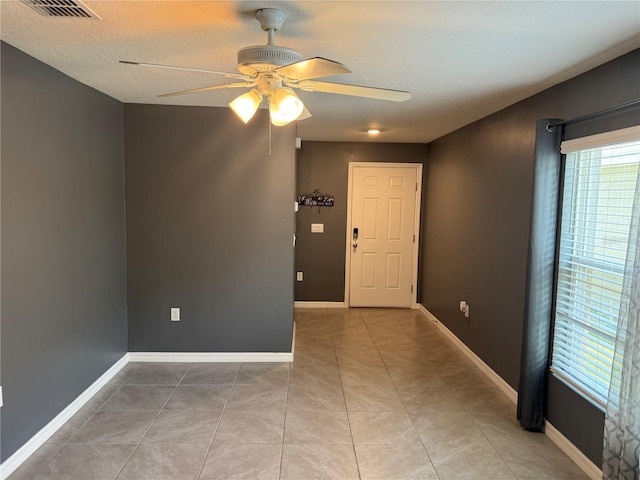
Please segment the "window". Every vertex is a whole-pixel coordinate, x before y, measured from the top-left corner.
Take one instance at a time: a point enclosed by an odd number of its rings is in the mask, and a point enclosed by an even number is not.
[[[554,332],[551,369],[554,373],[602,406],[606,404],[610,384],[615,398],[620,375],[619,366],[612,365],[618,317],[621,307],[621,295],[625,269],[633,201],[640,164],[640,126],[628,129],[562,142],[562,151],[566,156],[563,200],[561,220]]]

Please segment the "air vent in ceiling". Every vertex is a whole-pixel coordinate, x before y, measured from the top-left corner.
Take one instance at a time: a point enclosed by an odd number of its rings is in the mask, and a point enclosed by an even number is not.
[[[21,0],[26,4],[33,8],[41,14],[48,17],[86,18],[101,19],[97,15],[79,1],[77,0]]]

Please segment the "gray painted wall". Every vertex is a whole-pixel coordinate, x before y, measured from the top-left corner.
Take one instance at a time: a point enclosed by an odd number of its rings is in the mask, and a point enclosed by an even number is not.
[[[347,216],[348,163],[355,162],[424,163],[427,157],[427,144],[359,143],[315,142],[303,142],[297,156],[297,169],[296,196],[303,193],[310,193],[316,188],[322,192],[334,195],[335,206],[331,208],[321,208],[301,207],[296,215],[296,228],[297,242],[295,254],[296,270],[304,273],[304,282],[296,282],[295,293],[295,301],[313,301],[344,302],[346,221]],[[311,233],[311,223],[324,223],[325,234]]]
[[[295,157],[295,131],[293,126],[273,128],[272,155],[268,154],[268,120],[264,109],[247,125],[243,124],[229,108],[185,107],[125,104],[125,132],[129,351],[246,352],[291,352],[293,316],[293,257]],[[170,322],[170,307],[181,307],[182,322]]]
[[[640,98],[640,50],[636,50],[607,64],[547,90],[432,142],[429,146],[423,216],[422,279],[422,303],[467,345],[515,389],[518,385],[525,293],[526,271],[531,205],[535,120],[543,118],[559,118],[570,119]],[[554,382],[548,397],[548,418],[561,432],[596,463],[600,465],[602,438],[602,413],[558,381]],[[458,302],[463,299],[470,303],[471,317],[467,319],[458,311]]]
[[[2,425],[2,462],[89,386],[127,352],[123,140],[123,109],[120,103],[68,77],[2,42],[1,59],[1,156],[2,160],[1,221],[2,332],[0,357],[4,404],[0,410]]]

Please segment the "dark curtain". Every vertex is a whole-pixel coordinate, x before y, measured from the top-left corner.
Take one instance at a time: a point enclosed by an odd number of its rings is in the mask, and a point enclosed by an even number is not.
[[[561,120],[546,119],[537,121],[534,166],[534,182],[528,263],[528,271],[520,378],[518,393],[517,417],[524,429],[543,432],[546,401],[546,391],[552,321],[553,297],[560,187],[561,162],[560,147],[562,125],[553,126]]]

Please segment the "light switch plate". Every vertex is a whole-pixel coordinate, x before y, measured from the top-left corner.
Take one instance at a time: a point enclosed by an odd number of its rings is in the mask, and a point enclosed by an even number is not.
[[[180,308],[171,308],[171,321],[174,322],[180,321]]]
[[[318,224],[312,223],[311,226],[311,232],[314,233],[324,233],[324,224]]]

